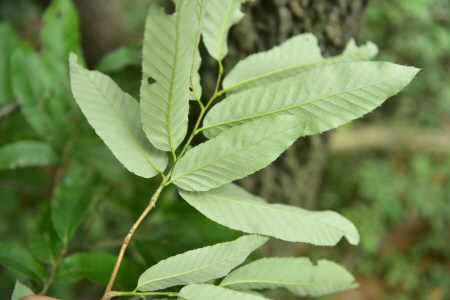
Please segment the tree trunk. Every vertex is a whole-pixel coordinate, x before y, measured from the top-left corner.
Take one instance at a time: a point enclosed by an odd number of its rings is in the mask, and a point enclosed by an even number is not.
[[[245,16],[239,24],[231,29],[229,40],[229,53],[224,62],[225,71],[229,71],[238,61],[253,53],[267,50],[281,43],[290,37],[305,32],[310,32],[316,35],[323,53],[326,57],[341,53],[350,37],[356,38],[361,27],[363,10],[368,0],[261,0],[245,3],[243,9]],[[283,203],[302,207],[308,209],[314,209],[318,200],[322,179],[322,175],[327,165],[328,156],[326,135],[316,135],[300,139],[271,165],[265,169],[238,182],[245,188],[271,202]],[[275,241],[270,241],[268,249],[268,256],[295,256],[298,252],[298,244]],[[216,62],[211,58],[206,58],[202,67],[205,90],[211,90],[214,84],[215,75],[217,71]]]
[[[93,67],[105,54],[121,46],[125,45],[128,41],[128,35],[122,23],[123,19],[123,15],[118,2],[109,0],[73,0],[79,12],[82,38],[82,45],[84,52],[84,57],[89,67]]]

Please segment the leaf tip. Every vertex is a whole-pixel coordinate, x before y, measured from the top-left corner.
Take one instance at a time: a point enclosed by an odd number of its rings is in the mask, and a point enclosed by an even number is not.
[[[77,62],[78,58],[78,57],[74,52],[70,52],[69,57],[69,61],[72,62]]]
[[[353,232],[350,234],[346,234],[345,237],[350,244],[355,246],[359,244],[360,240],[360,237],[358,232],[355,227]]]

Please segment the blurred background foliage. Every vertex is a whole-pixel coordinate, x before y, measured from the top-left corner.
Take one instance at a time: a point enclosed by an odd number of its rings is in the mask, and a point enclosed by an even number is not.
[[[105,48],[99,49],[95,41],[84,39],[78,44],[78,20],[72,7],[65,7],[59,1],[42,17],[49,0],[3,0],[0,4],[0,106],[3,114],[0,118],[0,215],[3,224],[0,228],[1,247],[6,250],[13,243],[49,272],[55,264],[60,266],[48,294],[66,299],[99,299],[103,288],[88,281],[105,284],[124,236],[147,203],[158,181],[145,180],[128,173],[114,158],[87,123],[71,97],[66,73],[68,52],[81,52],[81,44],[88,65],[108,74],[125,90],[137,98],[140,82],[140,45],[148,0],[113,1],[110,5],[118,5],[122,14],[111,27],[117,26],[115,38],[97,41]],[[356,248],[342,241],[337,247],[327,248],[299,245],[298,255],[335,260],[351,270],[362,286],[358,289],[320,298],[357,300],[386,299],[450,299],[450,242],[450,83],[450,3],[446,0],[372,0],[366,10],[366,26],[359,41],[373,40],[381,51],[377,59],[415,66],[423,69],[407,89],[368,116],[329,134],[331,158],[318,208],[338,211],[354,222],[361,234],[361,244]],[[240,234],[210,221],[178,198],[174,189],[167,189],[158,202],[157,207],[145,221],[134,237],[122,274],[117,280],[120,286],[130,289],[142,270],[162,259],[188,250],[236,238]],[[39,292],[43,286],[39,278],[31,282],[26,274],[37,270],[16,270],[0,267],[0,299],[9,299],[16,278]],[[63,223],[74,232],[65,239],[51,225]],[[89,261],[103,267],[92,270],[82,269]],[[77,212],[74,217],[68,214],[58,219],[56,212]],[[48,104],[49,97],[58,98],[58,106]],[[88,25],[80,32],[96,30]],[[11,157],[23,157],[11,165]],[[86,3],[90,1],[77,1],[78,8]]]

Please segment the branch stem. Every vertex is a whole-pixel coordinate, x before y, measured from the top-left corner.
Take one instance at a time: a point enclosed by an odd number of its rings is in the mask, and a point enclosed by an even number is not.
[[[177,160],[175,160],[174,164],[183,156],[195,135],[199,132],[201,132],[196,129],[198,129],[203,118],[206,112],[212,104],[214,101],[219,95],[219,89],[223,73],[223,68],[222,63],[220,60],[218,63],[219,69],[219,73],[216,82],[214,94],[211,97],[208,102],[205,106],[201,105],[201,110],[199,116],[193,129],[191,134],[188,139],[180,154],[178,156]],[[172,182],[170,180],[166,185]]]
[[[39,295],[42,295],[46,294],[50,286],[53,284],[55,275],[59,265],[61,263],[67,252],[67,243],[65,243],[63,247],[59,252],[58,256],[52,263],[50,274],[46,281],[45,282],[42,289],[39,293]]]
[[[101,300],[109,300],[112,296],[119,292],[112,292],[111,290],[115,280],[118,272],[125,252],[135,231],[142,221],[146,216],[155,206],[157,200],[160,194],[164,187],[165,179],[163,181],[151,198],[149,204],[131,228],[129,232],[125,238],[123,242],[115,265],[113,270],[109,281],[104,294]]]

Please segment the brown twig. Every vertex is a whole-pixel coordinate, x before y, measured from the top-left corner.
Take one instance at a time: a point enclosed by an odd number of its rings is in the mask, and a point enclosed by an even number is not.
[[[8,104],[0,108],[0,119],[1,121],[4,117],[5,118],[19,109],[20,107],[19,103],[16,101],[13,102]]]
[[[155,192],[150,200],[149,204],[131,228],[129,232],[125,238],[123,242],[115,265],[109,281],[104,294],[101,300],[110,300],[112,295],[111,294],[112,287],[116,278],[118,272],[125,252],[128,245],[135,231],[142,221],[146,216],[155,206],[157,200],[161,192],[164,187],[164,181]]]

